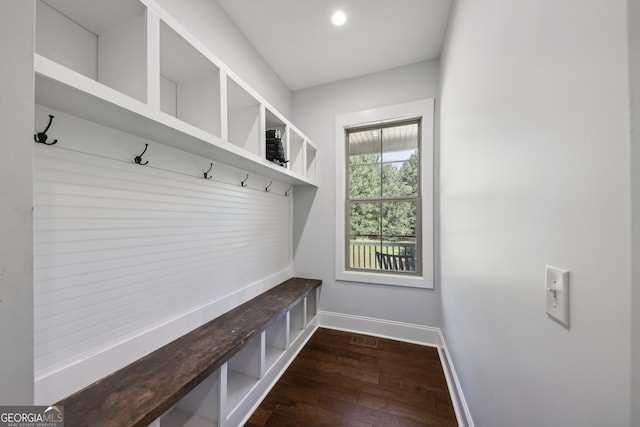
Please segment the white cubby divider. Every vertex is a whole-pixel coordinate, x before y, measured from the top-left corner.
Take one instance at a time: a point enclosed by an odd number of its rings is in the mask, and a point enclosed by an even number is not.
[[[316,185],[316,149],[307,138],[154,0],[95,0],[89,1],[37,0],[36,15],[36,43],[34,69],[36,76],[36,103],[217,161],[292,185]],[[270,126],[281,130],[286,155],[291,162],[284,167],[266,159],[265,132]]]

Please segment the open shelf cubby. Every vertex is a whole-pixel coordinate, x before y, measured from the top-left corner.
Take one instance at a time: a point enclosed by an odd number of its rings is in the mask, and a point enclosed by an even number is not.
[[[265,110],[265,126],[266,130],[276,130],[280,136],[283,146],[285,154],[285,159],[289,161],[289,148],[287,130],[287,126],[285,122],[269,109],[267,107]],[[289,163],[287,163],[285,167],[289,167]]]
[[[265,372],[272,368],[280,357],[283,355],[287,348],[288,342],[288,332],[286,320],[288,316],[282,316],[265,330]]]
[[[261,377],[261,338],[258,336],[246,345],[226,363],[227,375],[226,416],[228,417],[238,406],[256,385]]]
[[[303,137],[291,127],[290,132],[290,169],[295,173],[300,175],[304,175],[304,151],[305,141]]]
[[[230,78],[227,78],[227,110],[228,138],[229,142],[253,154],[264,158],[263,153],[262,141],[264,141],[264,125],[261,121],[261,103],[234,81]]]
[[[310,324],[317,315],[317,296],[315,291],[310,293],[309,293],[305,300],[306,308],[306,327]]]
[[[147,97],[146,36],[146,10],[138,0],[116,0],[108,2],[52,0],[38,0],[36,4],[36,53],[72,70],[142,102],[146,102]]]
[[[188,394],[171,410],[160,419],[160,427],[217,427],[219,419],[220,382],[219,375],[219,371],[216,371]]]
[[[301,301],[293,307],[292,307],[289,313],[289,317],[290,345],[292,345],[295,341],[302,333],[304,329],[305,325],[304,310],[304,305],[302,301]]]
[[[218,137],[221,135],[220,69],[211,62],[164,22],[160,23],[160,107],[163,112],[182,120]]]

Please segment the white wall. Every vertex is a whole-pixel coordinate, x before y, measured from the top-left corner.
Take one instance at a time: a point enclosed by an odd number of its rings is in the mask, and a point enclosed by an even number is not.
[[[516,2],[497,0],[458,0],[454,9],[442,61],[441,130],[441,270],[444,331],[476,425],[490,427],[537,426],[630,426],[630,347],[631,241],[626,4],[625,0],[524,0]],[[571,270],[571,329],[566,329],[545,316],[544,264]]]
[[[628,18],[629,32],[630,73],[631,95],[631,168],[632,202],[632,261],[633,265],[632,274],[632,363],[632,385],[631,402],[640,402],[640,264],[640,24],[640,2],[628,0],[629,12]],[[632,426],[640,425],[640,405],[636,404],[632,406]]]
[[[156,0],[160,5],[183,25],[199,40],[203,43],[223,62],[250,86],[255,90],[282,114],[291,120],[292,116],[292,107],[291,92],[230,19],[216,0]]]
[[[33,355],[32,216],[33,124],[33,57],[35,5],[33,1],[12,0],[0,2],[0,50],[2,57],[0,64],[0,120],[3,137],[0,147],[0,341],[2,349],[0,353],[0,405],[15,404],[29,405],[33,403]]]
[[[323,284],[320,310],[428,326],[440,326],[440,311],[439,290],[428,290],[350,282],[336,282],[335,277],[335,144],[334,136],[336,115],[435,97],[438,91],[439,65],[437,61],[427,61],[391,70],[293,92],[294,123],[318,145],[318,189],[296,188],[294,207],[294,271],[297,276],[322,278]]]

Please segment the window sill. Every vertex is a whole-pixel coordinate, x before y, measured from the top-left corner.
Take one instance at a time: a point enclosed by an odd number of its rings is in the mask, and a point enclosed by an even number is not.
[[[387,285],[427,289],[434,289],[433,279],[422,276],[418,276],[398,274],[381,273],[354,271],[348,271],[344,270],[336,272],[336,280]]]

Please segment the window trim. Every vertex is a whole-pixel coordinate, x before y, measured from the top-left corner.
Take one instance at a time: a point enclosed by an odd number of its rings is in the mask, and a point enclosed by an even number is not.
[[[433,228],[434,208],[433,196],[434,192],[434,98],[418,101],[338,115],[335,120],[336,162],[336,210],[335,267],[336,280],[411,287],[430,289],[434,289],[434,232]],[[419,209],[421,213],[422,275],[354,270],[346,270],[346,209],[347,205],[346,190],[346,171],[347,159],[345,147],[346,143],[346,130],[371,125],[379,125],[411,119],[421,119],[420,176],[421,197]]]

